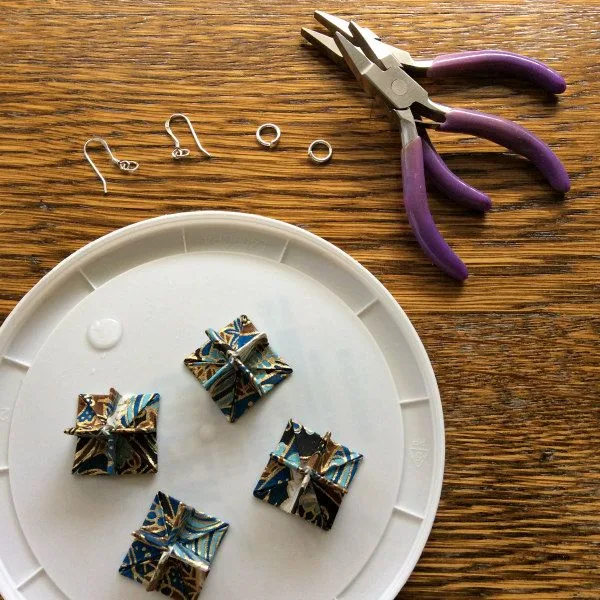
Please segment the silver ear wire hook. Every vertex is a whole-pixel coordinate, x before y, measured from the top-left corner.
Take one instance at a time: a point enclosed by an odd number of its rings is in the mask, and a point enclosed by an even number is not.
[[[171,130],[170,124],[171,120],[178,118],[184,120],[187,124],[198,148],[207,158],[211,158],[211,154],[203,148],[197,136],[190,120],[185,114],[179,113],[175,113],[168,118],[165,122],[165,128],[170,137],[172,138],[175,144],[175,147],[172,152],[172,157],[175,159],[180,159],[190,155],[190,150],[186,148],[182,148],[178,139]]]
[[[97,137],[92,137],[85,142],[84,147],[84,155],[86,159],[92,167],[94,171],[103,184],[103,188],[105,195],[107,192],[107,186],[106,181],[88,154],[87,147],[91,142],[97,142],[101,144],[109,154],[111,161],[123,171],[128,172],[133,172],[139,168],[139,164],[135,161],[123,160],[119,160],[112,152],[106,141],[104,139]]]

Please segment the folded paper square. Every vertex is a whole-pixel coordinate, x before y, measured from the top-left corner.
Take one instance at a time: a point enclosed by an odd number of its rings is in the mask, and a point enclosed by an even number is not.
[[[333,441],[329,432],[322,436],[307,429],[294,421],[290,420],[276,449],[271,454],[264,471],[254,490],[254,496],[282,509],[286,512],[297,515],[325,530],[331,529],[342,501],[355,475],[363,455]]]
[[[209,341],[185,359],[184,363],[210,394],[213,400],[230,422],[234,422],[249,408],[292,373],[292,369],[271,349],[266,333],[258,331],[246,315],[242,315],[217,332],[213,329],[206,330]]]
[[[149,592],[155,590],[179,600],[196,600],[199,596],[218,548],[229,527],[227,523],[213,517],[197,511],[174,498],[158,491],[141,528],[133,533],[134,540],[119,569],[120,574],[144,585]]]
[[[76,420],[76,426],[65,430],[66,434],[78,437],[72,473],[82,475],[113,475],[153,473],[157,472],[158,464],[156,432],[160,395],[156,393],[127,395],[122,396],[112,387],[107,395],[80,394],[78,398],[78,412]]]

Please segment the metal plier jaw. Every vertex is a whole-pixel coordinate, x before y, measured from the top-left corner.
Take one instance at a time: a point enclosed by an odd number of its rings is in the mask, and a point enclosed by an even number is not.
[[[368,38],[364,36],[362,29],[351,21],[350,28],[355,34],[355,38],[360,45],[356,46],[339,33],[334,33],[334,39],[346,62],[367,93],[373,96],[380,96],[391,108],[400,110],[413,107],[417,104],[424,111],[438,117],[438,121],[443,119],[446,109],[430,100],[426,90],[401,67],[397,63],[380,58],[375,54],[375,50]],[[387,61],[390,66],[384,66]]]
[[[361,27],[363,31],[370,41],[377,54],[383,60],[392,60],[410,73],[430,77],[462,75],[475,72],[507,75],[529,81],[551,94],[560,94],[566,90],[566,82],[560,74],[540,61],[521,55],[501,50],[483,50],[458,52],[439,56],[431,60],[416,60],[407,51],[383,42],[379,36],[367,28]],[[314,18],[329,31],[329,36],[302,27],[302,35],[310,42],[326,51],[323,46],[329,45],[335,54],[335,45],[331,36],[338,32],[345,36],[349,41],[354,42],[349,22],[317,9],[314,13]]]
[[[421,61],[413,59],[409,52],[384,43],[379,36],[368,28],[361,27],[362,34],[369,40],[375,54],[382,62],[381,66],[385,68],[396,65],[400,65],[416,72],[424,72],[431,66],[433,61]],[[350,41],[353,41],[354,35],[352,28],[352,23],[325,12],[318,10],[314,12],[314,18],[326,28],[332,36],[336,33],[340,33]],[[303,28],[303,32],[316,33],[318,36],[329,37],[310,30]],[[375,63],[374,57],[369,56]]]
[[[332,32],[332,37],[302,28],[302,35],[335,61],[349,67],[368,94],[383,101],[392,113],[401,131],[404,203],[410,225],[424,253],[443,271],[460,282],[468,278],[468,270],[462,261],[452,250],[436,228],[428,206],[425,184],[425,170],[433,184],[454,200],[480,211],[489,210],[491,203],[489,197],[467,184],[450,171],[429,140],[425,127],[433,127],[442,131],[472,134],[497,143],[531,160],[556,190],[566,193],[570,186],[569,178],[561,162],[545,143],[523,127],[502,118],[475,111],[453,109],[432,101],[426,90],[406,72],[405,65],[424,70],[431,69],[422,61],[413,61],[409,54],[383,43],[374,32],[317,10],[314,16]],[[544,87],[563,91],[560,75],[542,63],[517,55],[495,51],[484,51],[476,53],[459,53],[458,64],[462,61],[473,71],[473,59],[481,66],[516,64],[513,73],[535,81]]]

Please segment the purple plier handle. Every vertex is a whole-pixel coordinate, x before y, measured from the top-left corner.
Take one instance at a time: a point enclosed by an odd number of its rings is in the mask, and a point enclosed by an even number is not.
[[[482,212],[486,212],[490,209],[492,204],[489,196],[469,185],[451,171],[435,149],[432,144],[427,132],[424,128],[419,128],[419,134],[423,142],[422,148],[425,172],[429,181],[441,192],[451,199],[468,208]]]
[[[543,63],[534,59],[510,52],[495,50],[482,50],[480,51],[469,51],[447,54],[435,58],[427,70],[427,76],[431,77],[461,75],[466,73],[497,74],[513,76],[533,83],[553,94],[560,94],[566,90],[566,82],[560,74]]]
[[[545,177],[551,186],[559,192],[567,192],[570,188],[569,176],[560,160],[545,143],[528,130],[508,120],[481,112],[459,109],[449,109],[445,116],[445,121],[438,126],[441,131],[471,134],[499,144],[516,153],[529,159]]]
[[[417,136],[402,148],[402,170],[404,203],[410,226],[420,246],[426,255],[444,272],[458,281],[464,281],[468,276],[468,271],[465,265],[449,246],[438,230],[434,222],[429,208],[425,182],[424,169],[423,140]]]
[[[458,281],[464,281],[468,276],[468,270],[462,261],[450,247],[437,229],[429,208],[425,182],[425,169],[437,187],[453,198],[480,209],[490,198],[465,183],[450,171],[433,147],[425,131],[420,130],[419,135],[404,145],[402,151],[402,172],[405,209],[413,232],[424,253],[444,272]],[[445,121],[439,125],[439,130],[476,135],[497,143],[531,160],[556,190],[566,192],[570,186],[569,177],[561,162],[545,143],[523,127],[502,118],[474,111],[449,109],[445,116]]]

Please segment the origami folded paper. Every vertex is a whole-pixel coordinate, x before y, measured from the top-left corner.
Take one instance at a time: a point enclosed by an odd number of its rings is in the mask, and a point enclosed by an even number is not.
[[[196,600],[201,591],[218,548],[229,527],[227,523],[213,517],[197,511],[174,498],[159,491],[155,497],[141,528],[133,533],[134,540],[119,569],[120,574],[144,585],[149,592],[155,590],[179,600]]]
[[[108,395],[80,394],[78,398],[78,411],[75,427],[66,429],[64,433],[78,437],[72,473],[82,475],[113,475],[153,473],[157,472],[158,466],[156,431],[160,396],[158,393],[130,395],[121,396],[117,391],[111,388]]]
[[[297,515],[325,530],[331,529],[344,496],[355,475],[363,455],[333,441],[329,432],[321,436],[290,420],[275,451],[271,453],[264,471],[254,490],[254,496],[282,509],[286,512]]]
[[[217,332],[213,329],[206,330],[209,341],[191,355],[184,359],[184,363],[210,394],[214,401],[230,422],[234,422],[249,408],[292,373],[292,369],[270,348],[266,333],[258,331],[246,315],[242,315]]]

